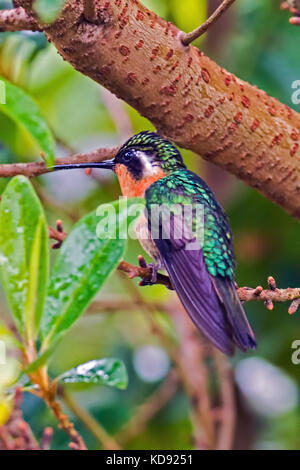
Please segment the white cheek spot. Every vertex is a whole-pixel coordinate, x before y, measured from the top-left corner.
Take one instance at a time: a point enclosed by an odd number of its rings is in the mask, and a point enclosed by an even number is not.
[[[143,167],[143,177],[150,177],[156,175],[160,168],[158,167],[160,166],[153,166],[152,164],[151,157],[150,157],[143,152],[141,151],[137,151],[136,153],[138,158],[139,158],[142,163]]]

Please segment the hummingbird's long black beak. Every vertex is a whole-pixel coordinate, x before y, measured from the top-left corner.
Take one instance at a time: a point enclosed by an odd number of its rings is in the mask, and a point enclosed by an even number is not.
[[[98,162],[84,163],[64,164],[60,165],[56,165],[51,168],[54,171],[62,170],[79,169],[93,168],[108,169],[113,170],[115,165],[115,164],[114,160],[106,160],[108,161]]]

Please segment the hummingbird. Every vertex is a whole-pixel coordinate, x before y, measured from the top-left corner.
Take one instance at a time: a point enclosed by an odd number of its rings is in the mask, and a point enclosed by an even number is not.
[[[137,219],[136,232],[141,245],[154,261],[150,266],[152,270],[152,278],[150,282],[145,281],[143,285],[155,283],[158,269],[167,271],[173,287],[185,309],[196,326],[211,343],[224,353],[231,356],[237,347],[243,351],[256,348],[256,340],[236,290],[235,277],[236,262],[233,247],[233,238],[228,219],[211,189],[198,175],[187,169],[180,152],[172,143],[154,132],[145,131],[131,137],[120,149],[112,160],[82,164],[56,165],[53,170],[84,168],[99,168],[113,170],[117,175],[123,196],[145,198],[145,212]],[[182,209],[188,206],[192,207],[185,221]],[[167,218],[165,210],[153,217],[161,206],[170,210]],[[198,206],[202,208],[200,216],[195,209]],[[155,236],[153,236],[153,223],[155,227]]]

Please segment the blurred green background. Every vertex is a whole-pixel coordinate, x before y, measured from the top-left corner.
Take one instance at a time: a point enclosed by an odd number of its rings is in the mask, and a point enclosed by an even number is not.
[[[133,133],[153,127],[134,110],[64,62],[41,33],[0,33],[0,74],[30,93],[39,104],[57,140],[57,156],[119,144]],[[273,311],[268,311],[261,302],[250,302],[246,309],[258,341],[258,351],[246,355],[238,354],[231,360],[237,381],[240,437],[235,447],[258,449],[300,449],[300,406],[299,402],[300,366],[292,363],[292,342],[300,338],[300,312],[289,317],[287,304],[276,304]],[[60,344],[51,363],[51,371],[55,374],[95,357],[121,357],[129,370],[129,387],[125,392],[100,387],[69,386],[78,402],[90,411],[109,432],[119,432],[139,406],[160,386],[170,368],[171,360],[151,330],[143,312],[138,309],[134,311],[100,312],[87,313],[80,319]],[[299,47],[300,29],[288,24],[289,13],[280,11],[278,0],[239,0],[197,45],[224,67],[299,111],[291,102],[292,82],[300,79]],[[213,167],[190,152],[182,151],[186,164],[201,175],[213,189],[229,216],[235,238],[238,285],[266,285],[267,276],[273,275],[279,287],[300,287],[300,227],[298,222],[256,192],[222,171]],[[54,226],[56,219],[61,219],[67,232],[76,220],[102,203],[116,199],[120,192],[114,176],[99,175],[95,170],[90,177],[81,172],[60,173],[37,178],[33,183],[45,207],[49,224]],[[125,449],[192,449],[188,400],[180,388],[163,409],[141,431],[126,442]],[[220,2],[210,0],[143,0],[148,7],[186,31],[196,28]],[[37,149],[26,133],[4,115],[0,113],[0,163],[38,159]],[[24,414],[39,438],[45,426],[52,425],[55,429],[53,448],[66,448],[69,440],[62,431],[57,430],[55,419],[38,398],[26,393],[23,405]],[[126,287],[119,275],[115,274],[99,293],[97,300],[105,301],[128,298]],[[152,287],[139,290],[145,298],[165,302],[174,295],[162,287]],[[17,359],[11,357],[9,370],[0,365],[0,384],[8,383],[15,372]],[[75,425],[84,437],[89,448],[99,448],[99,443],[74,416]],[[138,243],[131,241],[125,259],[134,263],[141,250]],[[0,290],[0,315],[8,315],[8,310],[4,296]],[[0,178],[0,193],[9,181]],[[9,2],[0,1],[0,7],[4,8]]]

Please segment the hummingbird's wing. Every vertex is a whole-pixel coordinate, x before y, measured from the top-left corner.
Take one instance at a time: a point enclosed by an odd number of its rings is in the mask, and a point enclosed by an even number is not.
[[[175,289],[188,314],[196,325],[209,340],[223,352],[230,355],[234,353],[235,345],[244,351],[256,347],[256,341],[236,291],[234,280],[235,263],[232,245],[232,237],[227,218],[208,186],[196,175],[190,171],[181,169],[159,180],[151,185],[146,192],[146,205],[149,229]],[[180,210],[184,207],[189,209]]]

